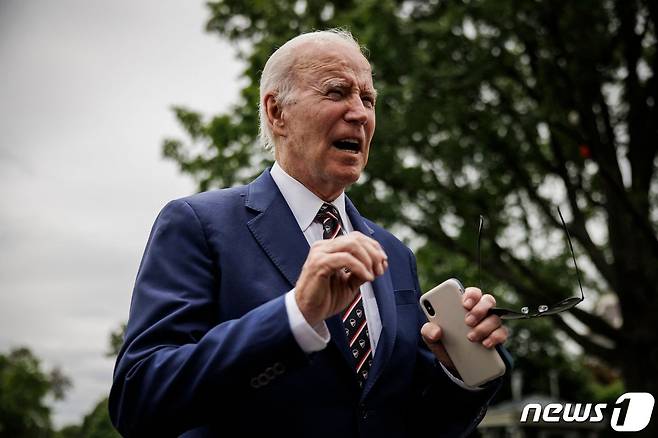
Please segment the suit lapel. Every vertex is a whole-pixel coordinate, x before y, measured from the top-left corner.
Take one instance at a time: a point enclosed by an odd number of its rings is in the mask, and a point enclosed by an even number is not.
[[[309,246],[290,209],[273,180],[268,170],[264,172],[250,184],[245,204],[249,208],[261,212],[246,224],[256,240],[293,288],[299,276],[301,269],[309,251]]]
[[[390,275],[390,270],[387,270],[382,276],[376,277],[372,284],[376,299],[382,325],[382,331],[378,343],[371,370],[361,397],[363,400],[381,374],[392,353],[397,327],[397,318],[392,281]],[[346,198],[346,210],[355,231],[358,231],[378,241],[378,237],[375,233],[374,230],[367,225],[350,200]]]
[[[290,209],[273,180],[268,170],[264,172],[248,186],[248,191],[245,202],[245,206],[260,213],[247,222],[247,226],[256,240],[277,268],[294,288],[309,250],[309,246]],[[378,277],[372,282],[382,323],[382,329],[369,378],[362,393],[362,399],[379,377],[392,352],[397,322],[392,283],[388,269],[384,275]],[[353,368],[353,360],[350,356],[347,340],[340,315],[336,315],[326,320],[327,326],[331,334],[331,340],[337,347],[349,367]],[[355,230],[376,239],[374,232],[364,221],[350,200],[346,198],[346,211]]]
[[[254,237],[273,263],[289,282],[292,288],[296,284],[309,251],[309,246],[293,214],[271,176],[268,169],[250,184],[245,204],[249,208],[260,213],[246,224]],[[352,369],[352,360],[349,355],[348,343],[340,316],[335,315],[325,321],[331,334],[331,340],[336,346],[344,359],[347,366]]]

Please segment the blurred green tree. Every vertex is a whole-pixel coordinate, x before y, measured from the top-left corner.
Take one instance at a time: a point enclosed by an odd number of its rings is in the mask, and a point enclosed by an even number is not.
[[[14,438],[29,437],[49,437],[53,434],[50,416],[51,410],[47,403],[47,397],[51,396],[55,399],[62,399],[65,392],[71,385],[70,380],[57,367],[49,373],[42,370],[40,361],[27,347],[14,348],[8,354],[0,354],[0,437],[10,437]]]
[[[83,419],[81,424],[73,424],[65,426],[57,432],[56,438],[116,438],[120,437],[119,433],[115,430],[109,417],[108,404],[108,397],[106,396],[99,401]],[[108,340],[108,350],[105,355],[107,357],[116,358],[122,345],[126,326],[126,323],[121,323],[116,329],[110,333]]]
[[[584,275],[587,301],[567,315],[555,316],[548,322],[575,341],[590,356],[620,370],[627,390],[658,393],[658,334],[654,315],[658,313],[658,183],[656,175],[658,143],[656,26],[658,22],[658,3],[646,0],[538,0],[523,2],[511,0],[418,1],[414,0],[252,1],[223,0],[208,3],[212,15],[206,29],[234,42],[246,66],[240,100],[228,113],[207,118],[187,108],[173,108],[190,138],[165,140],[163,154],[179,163],[181,170],[197,178],[200,190],[237,184],[253,178],[272,158],[257,146],[258,75],[271,51],[291,37],[305,31],[340,26],[349,27],[368,49],[379,94],[377,106],[378,124],[366,173],[348,192],[363,214],[388,227],[411,243],[417,254],[422,284],[426,288],[451,275],[470,282],[478,281],[475,244],[478,214],[487,217],[482,263],[484,286],[493,291],[501,303],[515,306],[549,304],[577,293],[576,277],[554,205],[563,207]],[[530,329],[534,323],[509,324],[520,332]],[[658,437],[655,420],[644,433]]]
[[[115,430],[109,418],[108,407],[108,399],[106,396],[96,404],[89,414],[87,414],[80,425],[70,425],[63,428],[57,433],[56,438],[119,438],[120,434]]]
[[[119,325],[116,330],[115,330],[110,333],[108,349],[106,353],[106,357],[116,358],[117,357],[122,346],[125,334],[126,326],[125,322]]]

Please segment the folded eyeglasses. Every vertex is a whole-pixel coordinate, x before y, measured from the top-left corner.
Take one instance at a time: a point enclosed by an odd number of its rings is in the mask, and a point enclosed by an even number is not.
[[[497,315],[502,319],[507,320],[528,319],[557,314],[572,309],[585,299],[580,277],[581,277],[579,269],[577,265],[569,232],[566,225],[559,207],[556,207],[563,227],[565,231],[569,247],[576,271],[579,288],[581,293],[581,297],[573,297],[562,300],[552,305],[547,305],[543,304],[538,306],[535,311],[531,311],[530,307],[524,305],[519,311],[506,308],[498,307],[494,307],[489,310],[488,314],[493,315]],[[484,219],[482,215],[480,215],[478,231],[477,246],[478,268],[478,273],[481,285],[481,238]]]

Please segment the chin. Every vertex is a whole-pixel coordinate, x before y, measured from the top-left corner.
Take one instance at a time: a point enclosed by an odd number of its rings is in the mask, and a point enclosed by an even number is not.
[[[357,168],[347,169],[343,169],[339,172],[335,172],[333,180],[338,182],[345,187],[349,186],[358,181],[361,175],[363,167],[359,167]]]

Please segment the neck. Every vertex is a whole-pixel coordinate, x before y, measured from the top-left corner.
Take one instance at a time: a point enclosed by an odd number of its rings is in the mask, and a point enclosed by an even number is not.
[[[314,181],[308,173],[297,169],[286,162],[280,160],[278,154],[276,154],[275,159],[283,171],[303,185],[316,196],[325,202],[332,202],[344,192],[345,187],[337,184],[319,184]]]

